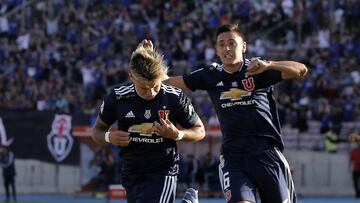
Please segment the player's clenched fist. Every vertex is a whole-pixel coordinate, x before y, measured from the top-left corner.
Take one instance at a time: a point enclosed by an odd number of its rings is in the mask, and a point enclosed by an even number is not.
[[[111,131],[109,137],[110,143],[117,145],[121,147],[124,147],[129,145],[130,141],[129,133],[128,132],[120,131]]]
[[[253,59],[252,57],[249,65],[247,69],[246,76],[251,76],[259,74],[263,72],[268,69],[269,65],[269,62],[261,59],[257,57],[254,57]]]

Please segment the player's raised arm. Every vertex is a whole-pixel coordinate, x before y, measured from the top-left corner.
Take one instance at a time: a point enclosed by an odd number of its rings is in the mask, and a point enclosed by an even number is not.
[[[259,74],[267,70],[277,70],[281,72],[282,79],[291,79],[302,78],[306,75],[308,70],[306,66],[304,64],[294,61],[270,61],[262,60],[259,58],[252,58],[249,66],[247,70],[247,76],[251,76]]]
[[[107,124],[98,116],[94,125],[91,132],[91,135],[94,141],[100,145],[105,145],[109,143],[111,143],[119,146],[122,147],[129,145],[130,141],[129,133],[128,132],[120,131],[108,131],[110,127],[111,126]]]
[[[191,91],[186,85],[184,81],[183,76],[173,76],[175,77],[170,77],[167,79],[163,81],[166,84],[174,86],[179,88],[186,92],[190,92]]]

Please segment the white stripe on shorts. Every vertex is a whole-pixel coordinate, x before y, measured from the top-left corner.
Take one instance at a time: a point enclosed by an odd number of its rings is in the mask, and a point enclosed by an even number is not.
[[[171,198],[172,196],[173,198],[173,203],[175,202],[175,198],[176,186],[177,182],[176,180],[176,176],[165,176],[165,179],[163,188],[159,203],[169,203]]]

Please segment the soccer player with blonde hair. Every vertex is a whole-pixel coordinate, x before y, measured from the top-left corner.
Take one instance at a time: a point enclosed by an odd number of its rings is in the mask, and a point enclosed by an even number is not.
[[[179,89],[162,83],[163,79],[167,78],[167,67],[162,55],[154,49],[150,41],[144,39],[132,54],[130,62],[130,78],[132,82],[113,88],[105,98],[92,131],[92,136],[95,141],[100,144],[110,143],[119,146],[122,150],[123,165],[121,174],[123,187],[125,187],[128,203],[166,203],[175,201],[175,197],[177,178],[179,168],[178,164],[179,158],[176,145],[176,141],[185,141],[194,142],[203,139],[205,135],[204,127],[193,107],[189,98]],[[110,131],[110,127],[117,122],[117,130]]]

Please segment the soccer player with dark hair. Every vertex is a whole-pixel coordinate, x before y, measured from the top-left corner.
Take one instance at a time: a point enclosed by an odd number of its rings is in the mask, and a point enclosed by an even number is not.
[[[226,201],[233,203],[256,203],[256,189],[259,191],[261,202],[270,203],[296,202],[294,186],[289,166],[282,153],[284,147],[281,135],[281,131],[276,104],[273,94],[275,84],[288,79],[303,78],[308,71],[304,64],[293,61],[269,61],[258,58],[244,59],[247,46],[243,34],[237,24],[219,26],[216,35],[216,53],[223,64],[214,63],[209,66],[194,71],[188,75],[172,77],[166,80],[165,82],[185,90],[195,90],[199,89],[207,91],[213,104],[219,119],[223,139],[219,169],[220,181]]]
[[[176,141],[187,141],[194,142],[203,139],[205,135],[204,127],[193,107],[189,98],[179,89],[162,83],[163,79],[167,77],[167,67],[161,54],[155,50],[150,42],[143,40],[132,54],[130,62],[130,77],[132,82],[113,88],[105,98],[95,124],[92,130],[92,137],[99,144],[111,143],[119,146],[122,150],[123,165],[122,170],[122,183],[126,190],[128,203],[166,203],[175,201],[179,157],[177,152]],[[108,129],[117,121],[117,130],[113,131]]]

